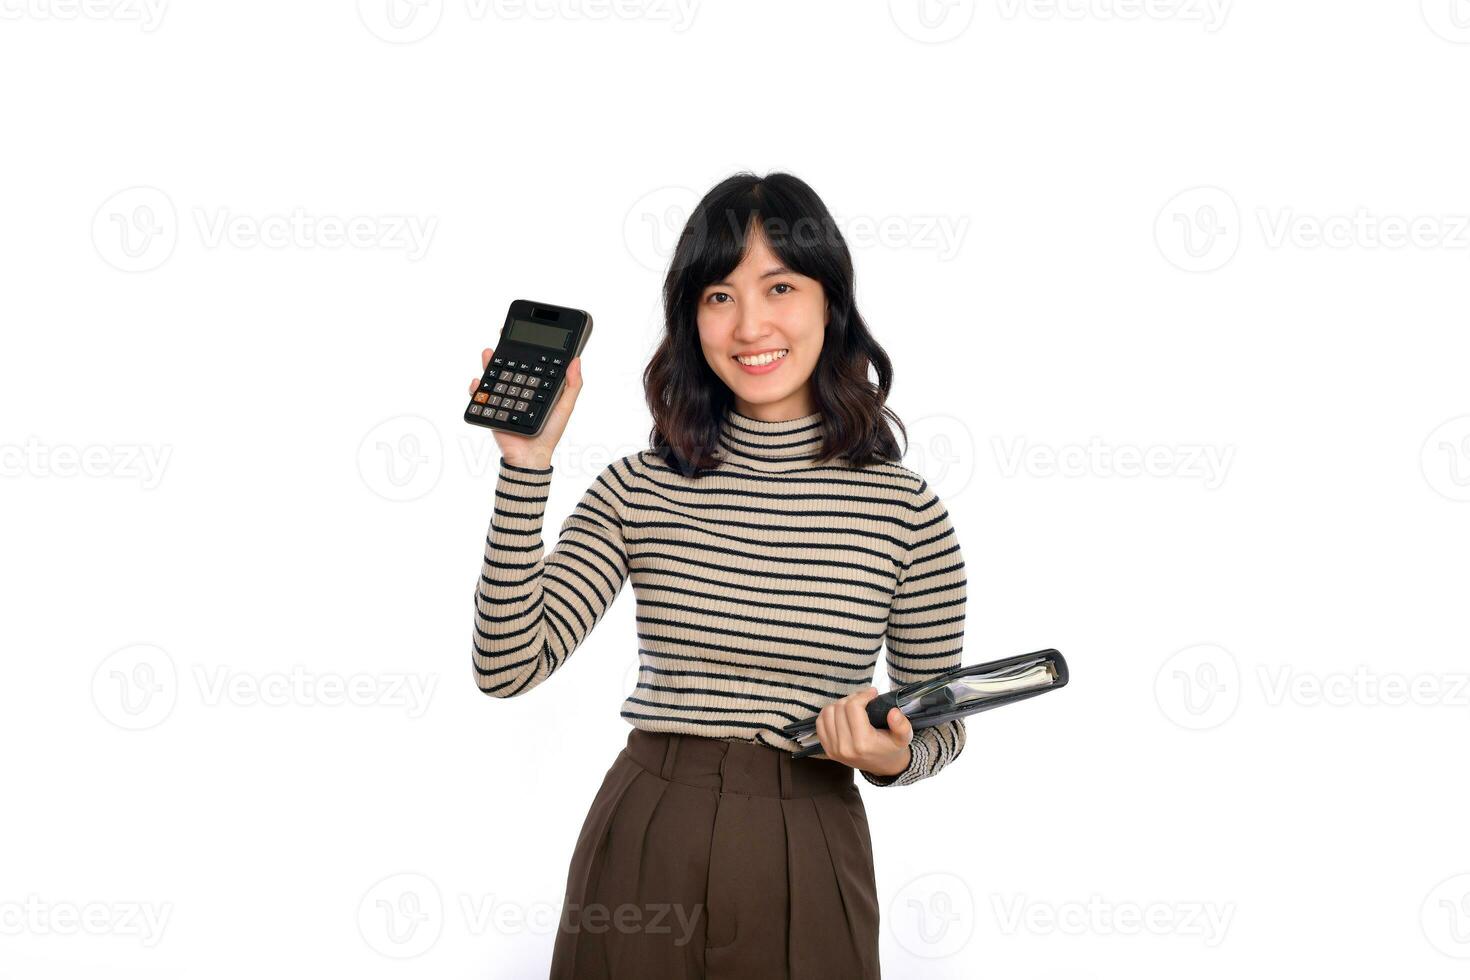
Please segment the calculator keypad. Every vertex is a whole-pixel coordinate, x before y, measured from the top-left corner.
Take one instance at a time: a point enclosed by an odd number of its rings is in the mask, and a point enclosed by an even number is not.
[[[551,355],[537,355],[534,360],[520,360],[508,357],[495,357],[469,407],[469,414],[494,420],[534,426],[546,409],[549,395],[564,366],[564,358]]]

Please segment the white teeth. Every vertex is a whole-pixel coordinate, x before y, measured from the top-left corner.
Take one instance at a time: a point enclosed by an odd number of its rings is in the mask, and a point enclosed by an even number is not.
[[[739,362],[748,366],[760,366],[782,358],[789,352],[786,348],[778,351],[765,353],[751,357],[736,357]]]

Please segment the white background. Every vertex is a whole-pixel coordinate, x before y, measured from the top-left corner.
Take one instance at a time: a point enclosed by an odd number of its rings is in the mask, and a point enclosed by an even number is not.
[[[888,791],[862,785],[876,846],[885,977],[1462,976],[1470,943],[1469,853],[1465,844],[1470,417],[1465,95],[1470,74],[1470,6],[1460,0],[1389,3],[1067,0],[850,3],[425,0],[421,7],[351,4],[2,0],[0,263],[4,675],[0,695],[7,786],[0,824],[0,974],[19,977],[543,977],[577,828],[628,727],[617,715],[636,663],[631,589],[552,684],[514,703],[485,699],[471,680],[472,597],[493,493],[494,440],[461,422],[466,387],[511,298],[582,306],[597,317],[582,399],[558,455],[547,526],[554,529],[603,464],[648,444],[640,375],[661,328],[659,290],[671,238],[699,194],[737,169],[793,171],[823,195],[854,248],[862,312],[897,366],[892,405],[909,426],[909,462],[942,491],[970,571],[967,663],[1055,645],[1075,673],[1067,690],[971,721],[967,752],[934,780]]]

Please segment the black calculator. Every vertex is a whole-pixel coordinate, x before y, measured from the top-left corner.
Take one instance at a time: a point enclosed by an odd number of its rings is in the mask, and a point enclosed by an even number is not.
[[[511,303],[497,344],[479,385],[465,412],[465,422],[529,435],[540,433],[549,411],[564,388],[566,368],[571,359],[581,354],[591,333],[594,321],[585,311],[525,300],[516,300]]]

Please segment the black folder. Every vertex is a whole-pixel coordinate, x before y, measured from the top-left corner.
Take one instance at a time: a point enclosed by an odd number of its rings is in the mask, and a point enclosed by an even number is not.
[[[1034,697],[1066,686],[1070,672],[1062,655],[1057,649],[1047,649],[976,665],[957,667],[925,679],[895,688],[873,699],[867,706],[869,720],[875,728],[887,728],[887,713],[896,706],[901,708],[915,730],[932,727],[955,719]],[[815,732],[815,717],[785,726],[781,731],[790,739],[800,739]],[[975,687],[988,686],[1026,685],[996,693],[968,693],[957,695],[956,691],[966,679],[975,682]],[[792,753],[794,758],[803,758],[823,751],[819,741]]]

